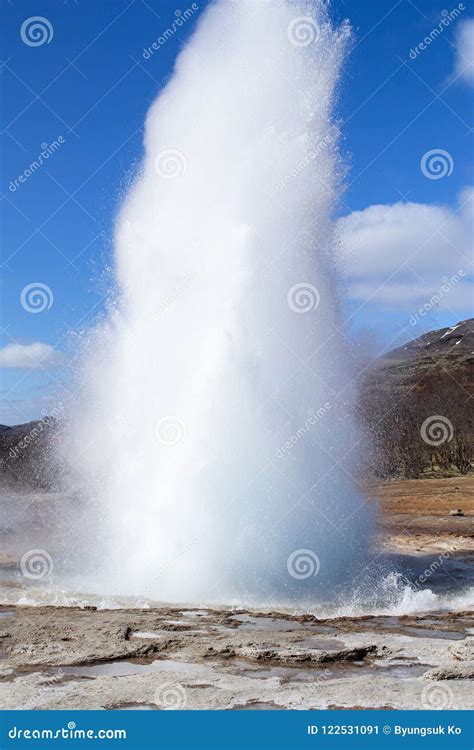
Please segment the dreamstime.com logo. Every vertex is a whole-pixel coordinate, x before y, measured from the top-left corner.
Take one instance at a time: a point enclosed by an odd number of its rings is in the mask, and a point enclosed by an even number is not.
[[[24,553],[20,561],[20,566],[22,574],[25,578],[36,580],[47,578],[51,576],[54,567],[53,560],[49,553],[47,551],[40,549],[31,549]]]
[[[313,43],[318,41],[320,37],[320,28],[317,22],[310,16],[305,16],[303,17],[298,17],[293,19],[288,26],[287,31],[288,40],[295,46],[300,47],[306,47]]]
[[[426,37],[410,50],[409,56],[413,61],[438,38],[443,32],[445,28],[449,27],[452,22],[457,19],[466,8],[462,1],[458,6],[449,11],[445,9],[441,12],[441,19],[437,27],[434,27]]]
[[[325,402],[324,405],[317,409],[317,411],[311,410],[310,415],[302,426],[297,429],[286,442],[277,449],[276,454],[276,458],[281,458],[289,453],[300,440],[311,431],[311,428],[332,408],[330,402]]]
[[[314,577],[318,575],[320,568],[320,561],[318,555],[312,550],[304,548],[293,551],[289,556],[287,560],[287,570],[291,577],[300,580],[306,579],[310,577]]]
[[[162,299],[156,307],[155,314],[158,315],[163,313],[170,308],[173,304],[198,278],[198,274],[194,271],[188,273],[179,281],[173,287]]]
[[[30,445],[34,443],[42,433],[50,427],[54,425],[61,412],[65,408],[63,403],[59,402],[57,406],[52,409],[50,413],[45,413],[36,425],[15,445],[9,448],[9,457],[13,459],[17,457],[24,450]]]
[[[155,171],[160,178],[167,180],[169,180],[184,176],[187,170],[187,160],[184,154],[180,151],[176,149],[166,149],[157,154],[154,163]]]
[[[282,192],[291,182],[299,177],[303,173],[310,163],[316,159],[318,155],[336,144],[339,136],[339,128],[333,125],[325,136],[311,149],[305,155],[292,170],[283,177],[275,186],[275,192]]]
[[[452,544],[448,550],[444,550],[439,554],[437,559],[433,560],[429,566],[413,581],[409,580],[406,576],[402,576],[403,583],[411,588],[413,592],[422,591],[424,586],[428,583],[430,578],[443,568],[445,562],[451,558],[458,550],[462,549],[464,543],[467,541],[466,538],[461,536]]]
[[[154,436],[158,443],[168,447],[172,447],[185,440],[187,435],[187,428],[185,422],[180,418],[174,415],[170,415],[162,417],[156,422],[154,430]]]
[[[26,312],[36,314],[51,309],[54,301],[54,296],[52,290],[47,284],[40,282],[32,282],[23,288],[20,295],[20,301],[21,305]]]
[[[22,24],[20,30],[20,36],[24,44],[31,47],[38,47],[51,42],[54,35],[54,30],[52,24],[47,18],[39,16],[34,16],[26,19]]]
[[[61,682],[65,676],[65,672],[60,668],[55,674],[49,675],[41,685],[35,692],[35,693],[27,702],[20,705],[14,710],[21,710],[28,711],[33,710],[41,706],[42,702],[47,699],[51,693],[51,689],[57,684]]]
[[[411,315],[409,322],[411,326],[416,325],[419,321],[423,317],[432,310],[439,307],[441,302],[444,298],[462,278],[466,276],[464,269],[459,269],[457,273],[453,274],[450,278],[446,277],[441,277],[442,285],[431,297],[415,314]]]
[[[287,297],[287,303],[291,310],[296,313],[306,313],[310,311],[315,310],[320,306],[320,293],[316,286],[308,282],[301,282],[294,285],[288,290]]]
[[[443,149],[436,148],[428,151],[422,156],[420,164],[423,175],[431,180],[438,180],[451,175],[454,168],[454,161],[450,153]]]
[[[145,60],[150,59],[154,52],[163,47],[166,43],[193,15],[199,9],[199,5],[194,1],[191,6],[182,11],[179,9],[175,10],[175,18],[170,26],[164,30],[156,40],[148,47],[143,49],[142,55]]]
[[[183,710],[187,704],[187,694],[185,689],[182,684],[164,683],[156,689],[154,696],[154,701],[161,710]]]
[[[10,181],[9,186],[10,192],[14,192],[32,176],[66,141],[64,136],[60,135],[49,144],[46,142],[41,143],[41,150],[38,156],[26,167],[22,173],[18,175],[15,179]]]
[[[446,684],[439,682],[431,682],[423,689],[421,697],[421,702],[424,709],[431,710],[446,710],[452,708],[454,698],[452,689]]]
[[[161,564],[156,573],[155,581],[165,577],[168,572],[173,568],[182,560],[185,559],[187,553],[196,545],[199,540],[198,536],[193,536],[176,546],[176,551],[168,557],[165,563]]]
[[[425,419],[420,429],[421,436],[424,442],[432,446],[439,446],[446,442],[450,442],[453,438],[454,432],[453,424],[448,418],[441,415],[433,415]]]
[[[67,739],[76,739],[123,740],[127,739],[127,731],[124,729],[78,729],[75,721],[69,721],[67,726],[57,730],[47,729],[24,729],[14,726],[8,732],[8,738],[13,739],[25,740],[32,739],[44,740]]]

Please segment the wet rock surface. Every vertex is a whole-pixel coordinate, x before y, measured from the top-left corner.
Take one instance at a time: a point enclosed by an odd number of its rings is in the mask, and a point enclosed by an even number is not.
[[[96,610],[92,608],[19,606],[0,609],[0,709],[29,708],[155,710],[167,708],[255,709],[392,708],[472,708],[473,647],[472,612],[462,612],[397,617],[369,616],[320,620],[312,615],[293,616],[279,612],[180,609],[174,608]],[[432,705],[435,692],[437,705]]]

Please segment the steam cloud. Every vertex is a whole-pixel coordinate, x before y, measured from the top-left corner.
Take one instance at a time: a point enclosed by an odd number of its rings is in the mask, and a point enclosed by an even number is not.
[[[220,0],[205,11],[192,38],[177,60],[174,75],[146,115],[144,166],[122,208],[116,227],[116,275],[120,293],[105,325],[95,332],[84,366],[84,400],[78,407],[73,432],[96,505],[102,536],[97,569],[103,571],[103,588],[110,593],[134,593],[165,600],[200,601],[312,602],[350,581],[368,541],[370,518],[350,478],[357,435],[351,418],[351,389],[344,340],[337,330],[339,318],[332,217],[342,172],[337,152],[337,124],[331,111],[349,29],[332,27],[322,2]],[[318,560],[318,575],[294,577],[287,570],[288,557],[296,550],[310,549]],[[277,458],[277,450],[326,402],[333,407],[296,443],[292,452]],[[287,302],[290,290],[301,287],[318,292],[302,315]],[[303,19],[312,36],[293,42],[295,19]]]

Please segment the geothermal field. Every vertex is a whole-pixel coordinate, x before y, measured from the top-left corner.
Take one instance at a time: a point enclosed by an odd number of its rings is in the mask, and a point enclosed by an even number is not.
[[[472,380],[473,321],[435,327],[426,340],[414,326],[404,333],[405,347],[386,346],[382,358],[370,355],[346,326],[347,274],[341,216],[350,169],[338,99],[358,32],[345,20],[335,21],[326,3],[282,0],[269,2],[217,0],[203,10],[147,109],[140,162],[125,177],[109,238],[111,249],[103,314],[76,328],[65,396],[53,415],[0,428],[4,490],[0,510],[0,704],[3,709],[467,709],[472,707],[473,647],[473,531],[472,426],[466,415]],[[357,243],[366,243],[368,229],[357,224]],[[451,381],[458,383],[461,396],[453,395]]]

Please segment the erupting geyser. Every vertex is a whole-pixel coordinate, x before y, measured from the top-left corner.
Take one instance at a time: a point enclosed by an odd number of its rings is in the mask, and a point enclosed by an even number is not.
[[[351,378],[339,319],[332,219],[343,169],[337,155],[338,129],[331,110],[349,29],[332,27],[322,3],[251,0],[219,0],[205,11],[190,42],[178,57],[174,74],[147,114],[144,165],[120,212],[116,229],[116,270],[118,295],[105,324],[95,334],[84,366],[85,396],[73,424],[102,536],[95,546],[102,590],[179,601],[303,604],[328,599],[355,575],[368,539],[370,520],[352,481],[355,431],[351,415]]]

